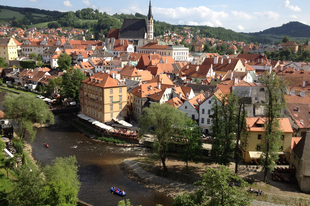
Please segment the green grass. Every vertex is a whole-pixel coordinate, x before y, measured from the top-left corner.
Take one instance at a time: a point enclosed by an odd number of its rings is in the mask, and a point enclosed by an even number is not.
[[[0,169],[0,191],[9,191],[13,189],[13,184],[12,180],[17,179],[9,173],[9,179],[7,179],[7,173],[4,169]]]
[[[33,93],[29,91],[30,92],[28,92],[21,90],[20,90],[13,88],[6,87],[0,86],[0,90],[4,92],[10,92],[6,90],[8,90],[21,93],[24,94],[25,94],[31,95],[36,97],[39,95],[34,93]]]
[[[1,19],[4,19],[16,17],[17,19],[25,17],[24,16],[24,15],[18,12],[6,9],[1,9],[0,16]]]
[[[46,22],[34,24],[33,23],[32,27],[41,28],[46,28],[49,23],[54,22],[56,21],[52,21],[50,22]]]

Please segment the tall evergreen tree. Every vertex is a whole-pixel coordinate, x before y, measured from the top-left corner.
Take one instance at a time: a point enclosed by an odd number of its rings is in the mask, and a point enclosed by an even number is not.
[[[265,135],[263,139],[262,137],[261,148],[262,154],[260,163],[263,167],[264,171],[264,183],[267,179],[268,172],[274,170],[275,162],[278,158],[278,153],[280,149],[281,143],[281,138],[282,132],[279,123],[279,119],[282,115],[282,111],[285,109],[286,105],[284,95],[285,95],[286,83],[284,79],[280,79],[274,72],[270,74],[266,74],[262,77],[261,82],[266,88],[266,100],[264,104],[266,121],[265,122]]]

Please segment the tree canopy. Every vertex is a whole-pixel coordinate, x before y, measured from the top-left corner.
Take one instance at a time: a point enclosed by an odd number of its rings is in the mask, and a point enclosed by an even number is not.
[[[71,65],[71,56],[70,56],[66,53],[62,53],[58,58],[57,62],[58,64],[58,68],[59,68],[64,71],[64,70],[68,70]]]
[[[186,194],[177,196],[174,200],[173,206],[201,206],[205,205],[210,206],[236,206],[234,205],[243,206],[247,206],[251,204],[252,198],[245,189],[246,184],[242,178],[235,174],[231,173],[230,169],[222,165],[219,169],[211,168],[206,169],[205,173],[201,175],[202,180],[195,183],[195,185],[200,187],[192,194]],[[234,186],[231,185],[233,182]]]
[[[284,43],[289,42],[287,41],[291,41],[290,40],[288,36],[285,36],[282,41]]]
[[[6,118],[16,120],[18,125],[17,135],[24,140],[27,136],[31,143],[35,137],[36,131],[33,126],[34,123],[47,124],[45,123],[54,124],[54,117],[52,113],[48,109],[48,105],[42,100],[26,94],[22,94],[18,95],[10,93],[5,95],[3,103],[4,112],[6,116]]]
[[[171,138],[180,131],[183,127],[187,125],[191,120],[188,115],[179,110],[176,109],[170,105],[154,103],[149,106],[143,109],[143,114],[139,120],[139,125],[143,133],[147,131],[153,134],[159,140],[154,143],[154,150],[159,156],[162,162],[164,170],[167,170],[165,163],[169,144],[171,143]]]

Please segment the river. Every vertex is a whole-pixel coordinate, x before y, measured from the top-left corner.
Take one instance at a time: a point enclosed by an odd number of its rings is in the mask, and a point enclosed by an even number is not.
[[[32,144],[33,151],[32,156],[43,165],[50,164],[57,157],[66,157],[72,155],[76,156],[79,166],[79,172],[81,187],[78,196],[81,200],[95,206],[117,206],[122,197],[110,193],[110,187],[115,186],[125,190],[127,194],[124,199],[130,199],[132,205],[154,206],[160,204],[167,206],[172,204],[173,200],[167,197],[162,193],[157,193],[131,180],[124,176],[120,168],[120,163],[126,158],[146,155],[149,151],[143,148],[126,148],[113,146],[100,142],[93,141],[80,132],[74,127],[59,118],[55,118],[55,125],[48,128],[44,128],[38,129],[36,137]],[[50,147],[47,149],[41,145],[44,143],[48,143]],[[0,93],[0,101],[3,100],[4,93]]]

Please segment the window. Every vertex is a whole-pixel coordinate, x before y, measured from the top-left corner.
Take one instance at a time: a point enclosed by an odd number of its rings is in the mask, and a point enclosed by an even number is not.
[[[110,101],[112,104],[113,100],[113,96],[110,97]]]
[[[283,136],[282,134],[281,139],[284,140],[284,135]]]
[[[119,88],[119,93],[122,93],[122,88]]]
[[[255,100],[258,100],[258,97],[255,97]]]
[[[262,150],[261,149],[261,145],[259,144],[257,144],[256,149],[258,151]]]
[[[187,106],[185,106],[185,109],[187,109]]]
[[[110,116],[111,118],[112,120],[113,118],[113,114],[112,112]]]
[[[119,109],[122,110],[122,104],[119,104]]]
[[[113,105],[110,105],[110,111],[113,111]]]
[[[209,100],[209,104],[211,104],[211,100]]]
[[[258,134],[258,139],[261,139],[262,135],[260,134]]]
[[[202,125],[204,122],[204,118],[202,118],[201,121]]]
[[[113,89],[110,89],[110,94],[113,94]]]
[[[208,110],[208,114],[212,113],[211,112],[211,110]]]
[[[195,115],[193,113],[192,117],[193,121],[195,119]]]
[[[202,109],[202,114],[205,114],[205,109]]]
[[[207,124],[210,124],[210,119],[207,119]]]
[[[122,95],[119,95],[119,101],[122,101]]]

